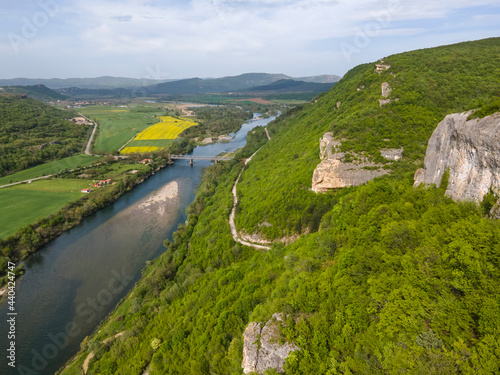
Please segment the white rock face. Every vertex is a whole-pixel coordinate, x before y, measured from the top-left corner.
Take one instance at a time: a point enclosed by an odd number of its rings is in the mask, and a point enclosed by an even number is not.
[[[262,328],[260,323],[252,322],[246,328],[244,334],[244,341],[242,366],[245,374],[256,372],[261,374],[268,369],[275,369],[279,372],[284,372],[283,367],[286,359],[291,352],[300,349],[292,343],[284,343],[282,346],[279,342],[279,326],[284,323],[282,314],[276,313],[272,317]]]
[[[355,155],[358,159],[358,163],[348,163],[344,162],[345,154],[339,150],[341,143],[333,138],[333,133],[326,133],[320,140],[320,157],[321,161],[316,168],[313,174],[311,189],[315,192],[325,192],[331,189],[360,185],[389,172],[381,167],[383,166],[368,161],[360,155]],[[388,149],[381,150],[381,154],[387,159],[395,161],[401,158],[403,149]],[[368,167],[371,169],[364,169]]]
[[[383,82],[381,86],[381,94],[384,98],[388,98],[388,97],[392,90],[388,82]]]
[[[415,174],[415,186],[422,184],[435,184],[439,186],[445,170],[449,167],[450,175],[446,194],[455,200],[481,201],[491,187],[495,192],[500,192],[500,113],[495,114],[481,119],[466,120],[470,112],[448,115],[440,122],[429,140],[423,169],[419,169]]]

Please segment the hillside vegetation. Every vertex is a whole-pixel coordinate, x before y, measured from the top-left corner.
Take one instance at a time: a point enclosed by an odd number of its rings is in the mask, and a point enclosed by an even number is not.
[[[426,141],[444,114],[488,105],[500,93],[499,38],[389,56],[384,62],[392,67],[378,75],[374,63],[356,67],[330,91],[313,104],[287,112],[271,128],[272,138],[248,164],[237,187],[240,198],[238,225],[251,231],[257,228],[271,238],[303,232],[292,245],[276,244],[266,253],[233,242],[228,222],[233,200],[231,189],[243,164],[239,161],[261,146],[264,130],[250,134],[248,146],[230,163],[211,166],[188,212],[188,221],[179,227],[165,253],[143,271],[143,279],[94,334],[83,342],[78,357],[61,373],[79,374],[85,358],[93,351],[87,373],[112,374],[141,374],[149,367],[149,374],[242,374],[243,331],[250,321],[266,322],[278,311],[287,319],[276,341],[293,343],[301,349],[291,354],[285,365],[286,374],[495,374],[500,372],[500,246],[500,224],[485,217],[482,205],[454,202],[444,195],[445,188],[413,188],[413,174],[423,159]],[[318,195],[309,192],[313,169],[319,161],[318,139],[328,130],[347,140],[344,144],[346,150],[364,151],[377,160],[379,146],[405,147],[404,159],[392,166],[392,173],[361,186]],[[401,100],[379,107],[381,82],[389,82],[394,91],[389,98]],[[102,343],[120,332],[121,336]]]
[[[319,139],[328,130],[343,141],[342,145],[343,151],[369,154],[375,161],[385,162],[378,151],[382,148],[404,148],[404,160],[392,167],[399,173],[403,171],[414,171],[423,160],[428,140],[437,124],[448,114],[482,107],[500,97],[500,38],[485,40],[399,54],[383,59],[390,68],[378,74],[374,63],[361,65],[352,70],[327,93],[323,94],[316,103],[310,104],[281,116],[270,128],[274,140],[261,150],[242,177],[239,189],[241,214],[236,217],[238,226],[252,233],[258,231],[273,239],[315,228],[317,219],[326,209],[323,195],[317,195],[310,191],[312,174],[319,161]],[[392,102],[380,107],[381,86],[384,81],[393,89],[389,96]],[[272,225],[258,226],[265,221]],[[261,197],[257,202],[255,196]]]
[[[73,117],[74,113],[66,112],[44,104],[25,95],[0,93],[0,177],[18,171],[49,161],[63,158],[83,151],[91,131],[91,127],[75,124],[67,119]]]
[[[52,101],[63,100],[67,99],[67,96],[61,94],[55,91],[54,91],[42,84],[26,86],[6,86],[0,87],[0,92],[20,94],[24,94],[34,99],[44,101]]]

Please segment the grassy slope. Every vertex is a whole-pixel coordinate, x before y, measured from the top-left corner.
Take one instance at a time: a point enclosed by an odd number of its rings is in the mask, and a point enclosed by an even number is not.
[[[385,147],[405,148],[405,160],[399,164],[407,170],[415,170],[424,157],[427,141],[438,123],[446,114],[477,108],[500,95],[500,38],[412,52],[391,56],[384,60],[392,67],[381,74],[375,73],[375,64],[366,64],[354,68],[337,84],[316,103],[305,106],[304,110],[276,122],[274,127],[287,129],[273,136],[273,140],[256,155],[255,161],[243,175],[239,190],[241,197],[241,214],[236,217],[237,226],[250,232],[261,231],[269,238],[277,238],[308,226],[311,217],[304,217],[304,211],[321,210],[324,204],[321,197],[309,191],[313,172],[319,161],[319,138],[327,131],[333,131],[335,135],[346,140],[343,145],[345,150],[363,151],[377,158],[379,149]],[[400,99],[380,108],[378,100],[382,98],[380,85],[387,81],[393,89],[389,98]],[[259,226],[265,220],[273,226]],[[403,166],[408,161],[416,164]],[[339,101],[341,108],[335,109]]]
[[[281,214],[292,217],[317,199],[326,199],[336,204],[322,217],[320,231],[302,237],[290,246],[277,245],[264,254],[232,242],[227,220],[232,205],[231,188],[240,168],[226,170],[219,164],[219,175],[208,174],[190,210],[189,222],[177,232],[166,253],[144,270],[144,278],[98,332],[83,345],[84,350],[65,374],[76,374],[88,353],[94,349],[96,356],[89,369],[91,373],[141,374],[151,360],[151,374],[241,374],[243,332],[249,321],[266,321],[275,311],[291,315],[279,339],[295,342],[302,350],[290,356],[286,369],[287,374],[494,374],[500,371],[500,304],[497,291],[500,286],[500,259],[498,253],[500,223],[483,218],[478,207],[471,204],[457,204],[444,196],[444,189],[413,189],[413,163],[398,166],[397,174],[334,194],[312,195],[299,184],[310,182],[319,135],[330,128],[337,113],[333,109],[340,96],[335,89],[314,105],[290,115],[276,126],[273,138],[253,159],[244,175],[247,182],[243,199],[251,199],[256,207],[261,199],[272,213],[278,204],[269,198],[272,194],[283,195],[277,203],[290,204]],[[374,69],[372,64],[356,68],[338,85],[349,93],[362,81],[367,89],[365,73]],[[101,345],[102,340],[122,331],[127,333],[109,345]],[[416,139],[409,156],[418,155],[422,139]],[[151,345],[153,338],[162,343],[155,352]],[[396,139],[403,141],[407,138],[395,131]],[[357,108],[371,110],[360,102]],[[268,220],[280,220],[269,214]],[[273,159],[267,156],[273,150]]]

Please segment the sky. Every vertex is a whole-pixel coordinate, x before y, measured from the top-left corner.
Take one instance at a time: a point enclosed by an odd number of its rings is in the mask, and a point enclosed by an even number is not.
[[[221,77],[253,72],[282,73],[296,77],[329,74],[343,75],[350,69],[362,63],[372,62],[389,55],[406,51],[490,37],[500,36],[500,0],[494,0],[352,0],[61,0],[0,0],[0,78],[77,78],[109,76],[156,79],[174,79],[194,77]]]

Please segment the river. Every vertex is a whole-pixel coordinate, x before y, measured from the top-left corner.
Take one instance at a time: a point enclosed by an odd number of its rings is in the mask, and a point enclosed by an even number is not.
[[[163,169],[121,197],[112,205],[103,209],[83,220],[81,224],[64,233],[28,259],[25,263],[26,271],[16,288],[15,310],[17,315],[8,315],[8,303],[0,305],[0,364],[1,374],[52,374],[62,366],[78,351],[81,341],[93,332],[102,320],[131,289],[140,276],[145,263],[164,252],[163,241],[171,237],[178,225],[186,221],[185,209],[193,200],[201,179],[202,170],[209,165],[209,161],[198,161],[190,167],[187,160],[179,160]],[[196,147],[190,155],[197,156],[213,156],[238,149],[245,145],[247,133],[256,126],[266,126],[274,117],[254,120],[245,123],[230,142]],[[8,354],[13,341],[15,349],[15,368],[9,365]],[[15,339],[8,339],[10,325],[9,318],[15,330]]]

